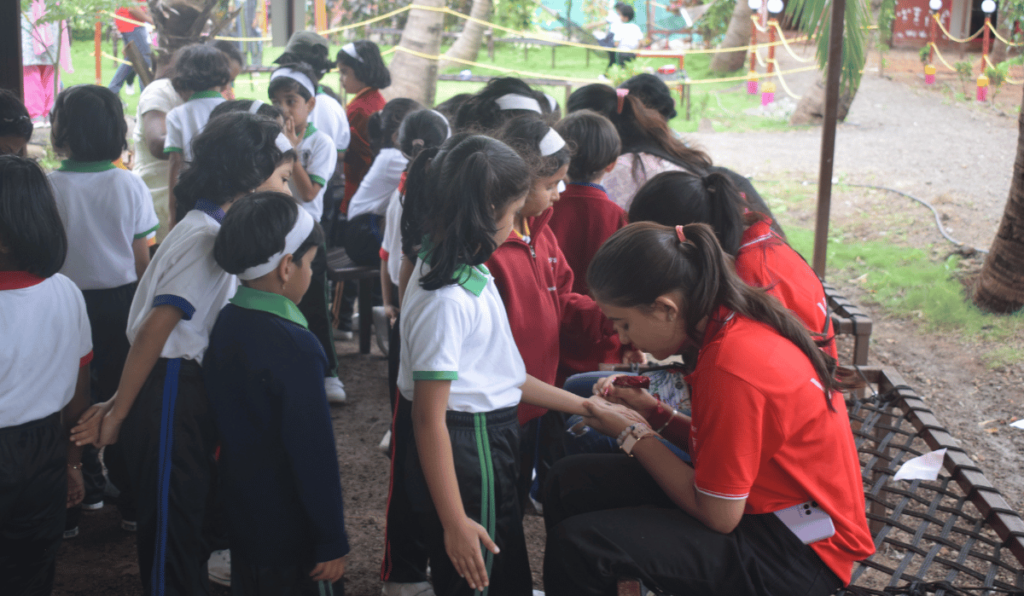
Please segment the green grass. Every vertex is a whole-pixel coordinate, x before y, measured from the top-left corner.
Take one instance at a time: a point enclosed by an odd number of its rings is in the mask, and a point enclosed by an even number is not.
[[[745,110],[759,105],[759,96],[747,95],[744,81],[692,85],[690,119],[686,120],[686,108],[677,97],[677,117],[669,123],[672,128],[681,133],[695,132],[702,118],[711,119],[716,131],[789,130],[786,120],[743,114]],[[604,72],[608,60],[603,52],[591,52],[588,66],[585,49],[559,46],[555,51],[555,67],[551,67],[551,48],[533,47],[524,55],[523,47],[510,44],[497,44],[494,62],[488,57],[486,47],[481,49],[477,63],[518,71],[526,78],[531,75],[595,79]],[[75,73],[63,73],[64,85],[96,83],[92,42],[77,40],[72,44],[71,53]],[[236,97],[247,99],[267,99],[266,91],[269,78],[268,74],[241,74],[235,84]],[[686,58],[686,68],[691,79],[706,79],[743,74],[744,69],[723,75],[709,73],[710,55],[694,55]],[[484,84],[458,81],[439,81],[435,100],[439,103],[457,94],[478,91]],[[468,68],[476,75],[503,76],[502,71],[479,67],[455,67],[444,70],[443,74],[453,74]],[[639,61],[642,66],[654,70],[663,65],[678,65],[677,58],[644,58]],[[102,58],[102,85],[108,84],[118,65],[108,58]],[[134,117],[138,102],[138,93],[129,96],[122,88],[121,96],[126,105],[126,113]],[[566,95],[564,86],[541,86],[541,90],[552,95],[564,106]],[[264,45],[263,64],[270,64],[284,49]],[[325,77],[325,83],[338,90],[339,82],[334,72]],[[112,54],[112,44],[104,42],[102,50],[108,54]],[[391,46],[381,45],[383,51]]]

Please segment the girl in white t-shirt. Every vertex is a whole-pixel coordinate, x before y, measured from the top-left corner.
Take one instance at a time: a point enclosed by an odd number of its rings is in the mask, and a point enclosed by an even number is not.
[[[419,257],[403,299],[402,338],[399,389],[403,397],[395,416],[411,419],[415,444],[394,444],[394,451],[405,450],[403,470],[393,463],[392,491],[404,490],[417,515],[430,558],[435,594],[466,595],[489,586],[491,595],[531,595],[532,586],[517,491],[519,433],[516,408],[521,398],[540,406],[567,412],[583,412],[583,399],[543,383],[527,375],[510,330],[503,303],[484,262],[509,234],[515,214],[525,203],[531,177],[526,164],[511,148],[496,140],[480,135],[453,136],[438,150],[422,151],[410,167],[403,220],[403,246],[419,245]]]
[[[126,146],[127,127],[119,97],[104,86],[80,85],[67,88],[57,98],[52,113],[52,138],[55,151],[66,157],[59,169],[49,175],[58,210],[65,227],[69,250],[61,271],[82,290],[90,319],[95,357],[93,364],[92,402],[108,400],[116,390],[129,348],[125,332],[137,282],[144,273],[150,260],[147,238],[160,225],[149,190],[138,175],[115,167],[111,161],[118,159]],[[92,510],[103,507],[104,473],[96,449],[88,447],[83,456],[87,493],[81,508]],[[108,451],[105,458],[111,481],[120,489],[128,488],[125,478],[119,477],[121,456],[116,448]],[[68,515],[68,531],[74,533],[81,510],[77,508]],[[133,522],[134,512],[119,503],[123,518]]]
[[[68,445],[68,428],[88,405],[89,365],[92,355],[91,331],[82,293],[70,279],[58,273],[69,247],[47,178],[35,162],[11,155],[0,156],[0,358],[0,467],[0,594],[49,594],[53,584],[56,557],[64,529],[66,508],[79,503],[84,495],[80,448]]]

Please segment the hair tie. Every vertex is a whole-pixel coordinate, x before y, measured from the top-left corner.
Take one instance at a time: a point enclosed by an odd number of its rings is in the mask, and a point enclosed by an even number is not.
[[[281,77],[287,77],[297,82],[308,91],[311,97],[316,96],[315,86],[310,78],[301,72],[288,67],[282,67],[273,71],[270,78],[271,81]]]
[[[442,114],[436,110],[432,109],[429,111],[438,116],[442,120],[445,125],[446,129],[446,140],[451,137],[451,128],[448,119]]]
[[[549,128],[549,130],[541,140],[539,144],[539,150],[542,156],[545,157],[552,155],[567,145],[563,138],[553,128]]]
[[[677,238],[681,243],[686,244],[687,240],[684,230],[684,225],[677,225],[675,228]]]
[[[538,101],[534,98],[519,94],[514,93],[510,93],[494,99],[500,110],[525,110],[535,112],[539,114],[544,114]]]
[[[629,93],[629,89],[615,89],[617,97],[617,113],[621,115],[624,105],[624,101],[626,97]]]
[[[358,54],[355,46],[353,42],[350,42],[342,47],[342,51],[351,57],[355,59],[361,63],[365,63],[364,62],[363,58]]]
[[[412,140],[411,144],[414,148],[417,147],[422,147],[425,145],[425,141],[422,139],[417,138],[417,139]]]
[[[257,99],[253,101],[248,111],[251,114],[256,115],[263,104],[263,102]]]
[[[298,207],[298,214],[294,224],[286,236],[283,250],[271,256],[262,264],[251,267],[238,274],[238,278],[245,281],[249,281],[260,278],[276,269],[284,257],[289,254],[293,254],[293,261],[303,256],[294,254],[314,229],[314,219],[305,208]]]

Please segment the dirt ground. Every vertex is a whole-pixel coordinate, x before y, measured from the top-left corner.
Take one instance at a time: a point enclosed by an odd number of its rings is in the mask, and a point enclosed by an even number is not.
[[[971,247],[988,248],[1007,198],[1017,138],[1016,115],[1021,99],[1021,88],[1004,87],[994,108],[955,100],[942,84],[959,85],[955,78],[940,77],[940,85],[929,88],[922,83],[916,52],[894,51],[887,56],[886,78],[877,74],[877,53],[873,54],[847,122],[839,126],[834,176],[846,184],[876,184],[903,190],[937,205],[950,233]],[[1024,414],[1024,365],[986,369],[980,357],[990,346],[924,331],[916,321],[886,315],[854,279],[829,279],[874,319],[870,363],[895,367],[926,401],[1018,512],[1024,509],[1024,483],[1019,472],[1024,462],[1024,432],[1006,426],[1009,421]],[[382,553],[389,461],[376,447],[389,425],[390,412],[386,400],[386,363],[375,347],[371,356],[358,355],[355,342],[338,342],[342,375],[349,397],[348,403],[332,408],[346,503],[346,522],[352,547],[346,575],[346,592],[351,596],[379,595],[378,571]],[[60,552],[55,592],[58,596],[141,595],[133,535],[119,530],[117,511],[109,505],[98,513],[84,516],[79,538],[65,542]],[[820,147],[820,127],[779,133],[701,133],[694,137],[720,163],[761,181],[816,182]],[[865,213],[876,225],[862,227],[857,234],[866,239],[891,238],[892,227],[902,225],[899,242],[941,253],[953,249],[937,233],[931,213],[915,203],[888,193],[845,187],[834,195],[832,215],[834,226],[863,220]],[[543,551],[543,524],[537,516],[526,517],[535,583],[539,587]],[[813,227],[813,206],[793,208],[779,217],[783,224]],[[788,81],[793,89],[807,88],[815,73]]]

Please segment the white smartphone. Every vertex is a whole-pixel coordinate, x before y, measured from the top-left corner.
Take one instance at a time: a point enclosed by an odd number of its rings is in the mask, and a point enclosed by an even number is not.
[[[805,545],[829,538],[835,534],[835,529],[831,517],[813,501],[810,501],[775,512],[775,514]]]

